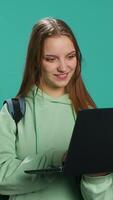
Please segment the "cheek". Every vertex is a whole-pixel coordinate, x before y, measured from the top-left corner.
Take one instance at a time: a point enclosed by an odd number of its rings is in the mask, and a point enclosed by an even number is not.
[[[42,72],[47,73],[51,73],[55,68],[55,66],[53,64],[43,63],[42,67],[41,65],[42,71]]]
[[[74,73],[76,73],[77,66],[77,62],[73,62],[70,68],[71,68],[71,75],[72,77]]]
[[[77,67],[77,62],[74,62],[70,65],[72,70],[75,71]]]
[[[71,69],[75,70],[77,65],[77,60],[75,59],[71,61],[70,61],[69,65],[71,68]]]

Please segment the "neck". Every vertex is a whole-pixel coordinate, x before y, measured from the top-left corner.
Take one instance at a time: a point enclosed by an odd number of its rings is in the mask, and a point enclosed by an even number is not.
[[[43,87],[40,86],[39,88],[47,94],[52,97],[56,98],[61,96],[65,94],[66,93],[64,89],[63,87],[63,89],[59,88],[51,89],[43,86]]]

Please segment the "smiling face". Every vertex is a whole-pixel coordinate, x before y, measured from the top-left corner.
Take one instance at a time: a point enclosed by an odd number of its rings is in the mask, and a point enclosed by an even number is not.
[[[48,94],[55,97],[63,95],[65,92],[65,88],[69,82],[73,75],[76,69],[77,64],[76,51],[72,41],[71,41],[69,37],[65,36],[58,36],[56,37],[50,37],[46,39],[45,38],[43,49],[41,63],[41,76],[40,81],[42,89]]]

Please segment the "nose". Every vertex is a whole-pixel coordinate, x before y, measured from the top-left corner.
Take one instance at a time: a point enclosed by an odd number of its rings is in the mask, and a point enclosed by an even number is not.
[[[60,60],[58,64],[57,70],[60,72],[65,72],[67,68],[67,65],[64,59],[62,60]]]

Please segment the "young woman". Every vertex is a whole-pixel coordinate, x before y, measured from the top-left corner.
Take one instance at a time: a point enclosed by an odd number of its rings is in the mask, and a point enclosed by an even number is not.
[[[64,159],[71,137],[76,118],[77,113],[80,109],[92,107],[95,107],[95,104],[88,93],[82,80],[81,73],[81,62],[82,56],[76,39],[68,25],[62,20],[51,18],[46,18],[39,21],[33,28],[28,48],[24,74],[22,84],[16,97],[25,97],[26,111],[24,116],[18,124],[18,135],[16,135],[16,126],[5,105],[3,107],[0,114],[0,194],[10,195],[10,200],[57,200],[80,200],[76,187],[74,193],[70,190],[70,185],[66,178],[62,176],[56,176],[55,174],[49,175],[36,175],[26,174],[24,170],[43,169],[52,166],[57,166],[61,164]],[[106,187],[110,192],[111,178],[109,175],[103,177],[99,176],[98,177],[84,176],[81,181],[81,187],[83,196],[85,200],[90,200],[111,199],[106,197]]]

